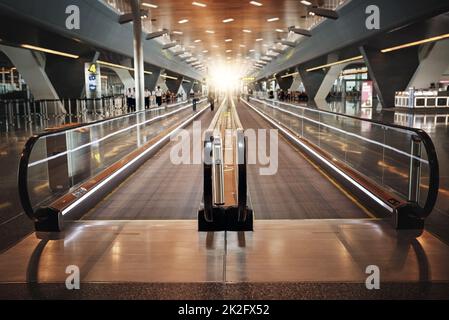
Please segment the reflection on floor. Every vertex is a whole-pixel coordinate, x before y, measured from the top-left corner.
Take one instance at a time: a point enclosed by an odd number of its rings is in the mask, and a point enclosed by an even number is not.
[[[11,298],[10,291],[19,296],[29,296],[31,287],[45,295],[46,289],[55,286],[62,297],[73,293],[62,289],[67,278],[66,267],[70,265],[79,266],[82,289],[76,294],[87,297],[118,297],[137,285],[148,284],[154,289],[175,284],[190,284],[187,288],[208,289],[207,284],[215,284],[215,295],[235,285],[262,289],[252,297],[282,296],[283,292],[262,292],[271,286],[289,290],[290,298],[303,296],[311,298],[324,297],[345,298],[337,295],[345,291],[347,295],[358,297],[385,297],[392,298],[437,297],[449,293],[449,247],[425,231],[418,239],[411,231],[395,231],[385,222],[377,220],[286,220],[256,221],[255,232],[242,233],[228,232],[226,238],[224,232],[212,233],[198,233],[196,221],[89,221],[72,223],[60,240],[40,240],[33,233],[14,247],[0,255],[0,298]],[[381,288],[378,292],[366,290],[365,283],[367,277],[366,268],[373,265],[379,267]],[[95,283],[106,283],[116,289],[115,294],[106,290],[93,292]],[[165,294],[195,299],[194,292],[172,292],[168,290]]]

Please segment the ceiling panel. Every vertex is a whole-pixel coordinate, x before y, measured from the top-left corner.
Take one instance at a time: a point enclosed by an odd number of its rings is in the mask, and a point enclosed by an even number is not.
[[[143,24],[148,32],[160,30],[164,28],[170,30],[170,40],[176,40],[180,46],[172,50],[179,50],[181,46],[206,64],[204,65],[216,63],[217,59],[238,63],[246,61],[248,65],[253,63],[266,53],[272,45],[284,39],[290,39],[287,27],[294,26],[308,29],[318,22],[318,17],[309,16],[306,5],[302,4],[300,0],[258,0],[261,6],[253,5],[249,1],[241,0],[207,0],[197,1],[203,6],[195,6],[192,1],[182,0],[142,0],[143,8],[149,9],[149,15]],[[340,0],[309,0],[312,5],[332,9],[346,1]],[[108,0],[109,3],[117,7],[121,5],[122,11],[126,11],[126,0]],[[224,19],[234,19],[228,23],[223,23]],[[158,8],[150,8],[144,4],[149,4]],[[178,23],[185,19],[186,23]],[[164,42],[171,41],[165,38]],[[270,22],[269,18],[275,20]]]

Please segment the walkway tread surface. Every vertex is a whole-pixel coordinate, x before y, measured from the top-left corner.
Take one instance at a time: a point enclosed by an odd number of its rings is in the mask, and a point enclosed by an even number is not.
[[[171,142],[166,145],[155,155],[144,164],[131,176],[120,185],[107,197],[83,217],[83,220],[140,220],[153,219],[157,220],[178,219],[195,219],[203,196],[203,173],[201,164],[173,164],[170,158],[172,148],[176,142]],[[207,110],[197,121],[201,121],[201,130],[206,130],[214,114]],[[192,138],[193,125],[188,125],[187,130]]]
[[[334,184],[321,173],[297,150],[279,134],[278,145],[278,172],[274,175],[261,175],[259,169],[264,166],[258,165],[248,165],[248,181],[252,204],[256,219],[322,219],[345,218],[367,218],[368,216],[363,209],[350,199],[343,191],[338,189]],[[240,102],[237,106],[237,110],[244,129],[268,129],[272,128],[263,118]]]

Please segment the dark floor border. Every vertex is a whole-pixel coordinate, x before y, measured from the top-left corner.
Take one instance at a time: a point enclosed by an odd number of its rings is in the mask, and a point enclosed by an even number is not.
[[[112,299],[131,300],[350,300],[424,300],[428,299],[437,300],[449,300],[449,282],[417,283],[381,283],[380,290],[367,290],[364,283],[269,283],[221,283],[212,282],[208,283],[81,283],[80,290],[67,290],[64,283],[47,283],[43,284],[31,283],[0,283],[0,299],[5,300],[29,299],[48,300],[76,300],[80,299],[91,300],[108,300]]]

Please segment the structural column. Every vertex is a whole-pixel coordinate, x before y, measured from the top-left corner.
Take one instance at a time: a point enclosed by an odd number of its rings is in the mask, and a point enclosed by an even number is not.
[[[182,86],[187,95],[187,99],[188,98],[193,87],[193,84],[194,80],[192,79],[184,79],[182,83]]]
[[[137,110],[144,110],[144,69],[143,48],[142,39],[143,35],[142,30],[142,25],[140,4],[140,0],[130,0],[133,16],[133,22],[134,44],[134,74],[136,93],[136,106]]]
[[[420,64],[409,84],[408,87],[414,87],[418,89],[427,88],[429,87],[431,83],[437,83],[441,78],[443,74],[449,67],[449,40],[445,40],[423,47],[421,50]]]
[[[395,91],[405,91],[408,85],[419,65],[418,53],[419,47],[413,47],[388,53],[383,53],[377,49],[364,46],[360,48],[360,50],[365,60],[370,76],[373,81],[375,89],[378,95],[383,108],[392,108],[395,104]]]
[[[178,92],[183,80],[183,77],[180,75],[168,72],[167,73],[166,84],[168,88],[171,92],[176,94]]]
[[[35,100],[58,100],[59,98],[58,94],[45,71],[45,56],[35,52],[25,49],[0,45],[0,50],[5,53],[22,76],[27,84]],[[58,103],[59,112],[65,112],[62,105]]]
[[[317,92],[315,97],[313,97],[315,101],[319,105],[320,105],[325,101],[335,82],[339,77],[341,73],[347,66],[351,64],[352,63],[343,63],[345,64],[340,64],[332,66],[327,73],[324,78]]]
[[[151,91],[155,90],[157,83],[158,80],[161,74],[161,70],[160,68],[152,67],[147,67],[151,72],[151,74],[144,74],[145,82],[144,84],[145,88],[146,88]]]
[[[278,81],[279,86],[282,90],[286,91],[290,89],[292,85],[294,80],[293,76],[282,77],[282,75],[277,75],[276,78],[277,83]],[[286,74],[290,74],[296,71],[293,69],[291,69],[287,71]]]
[[[314,100],[327,74],[329,69],[327,68],[311,71],[307,71],[307,69],[314,66],[328,63],[327,57],[321,58],[300,66],[298,69],[301,78],[303,82],[304,87],[307,94],[310,102],[314,102]]]

